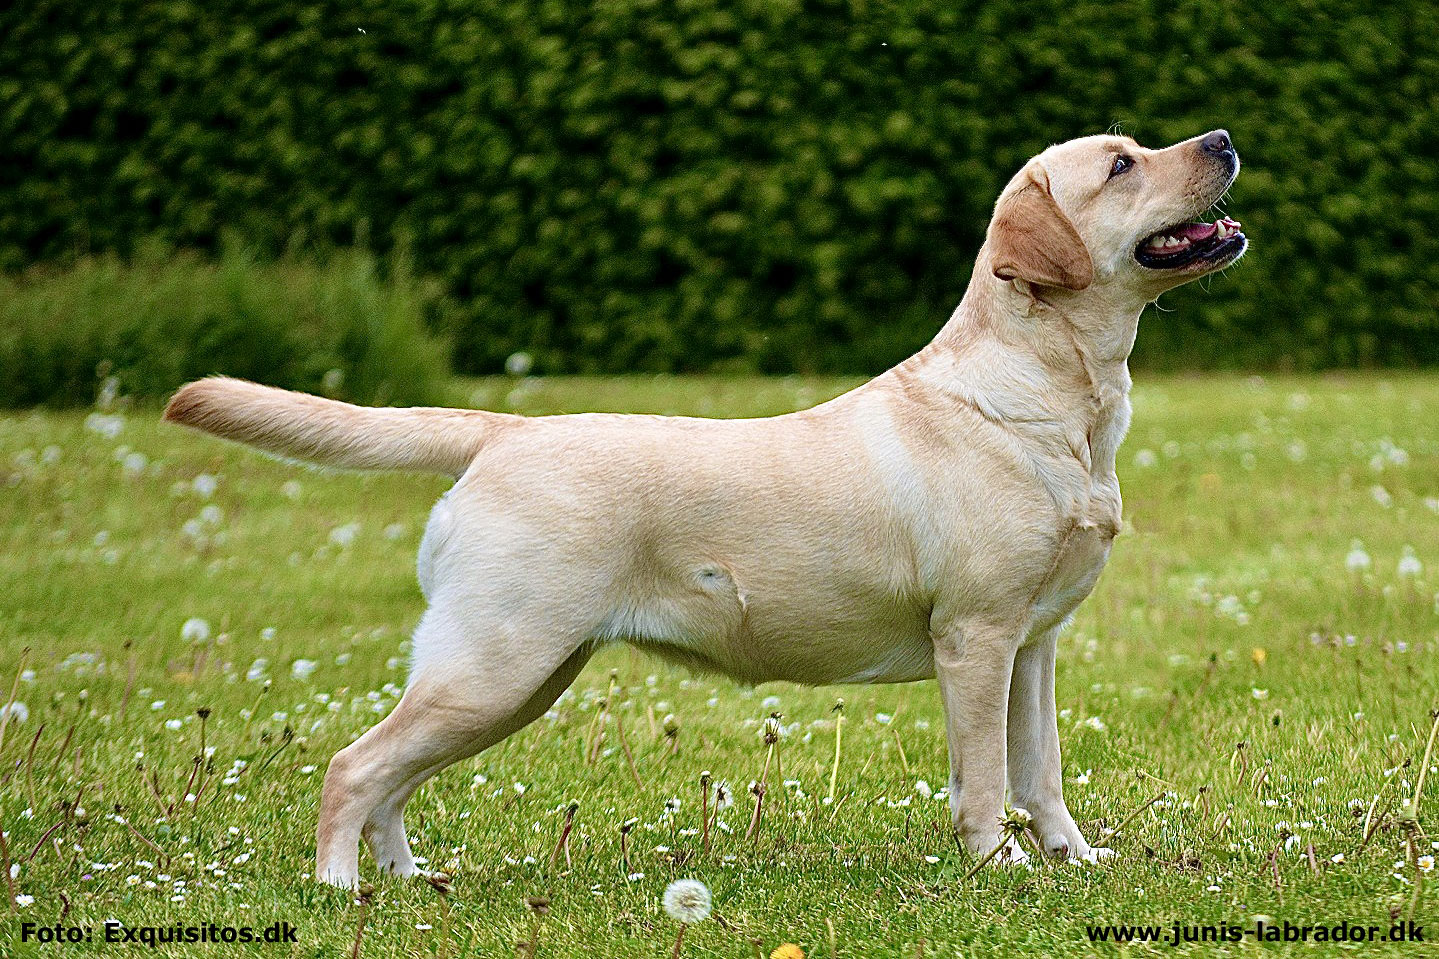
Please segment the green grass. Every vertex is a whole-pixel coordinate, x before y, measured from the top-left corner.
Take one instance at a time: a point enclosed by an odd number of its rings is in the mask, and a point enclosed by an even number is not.
[[[20,276],[0,275],[0,408],[84,406],[113,391],[158,402],[189,380],[219,372],[358,402],[395,405],[431,403],[449,387],[448,344],[427,329],[426,316],[444,317],[446,303],[434,283],[415,276],[401,254],[382,262],[362,249],[342,250],[325,259],[260,262],[232,243],[211,261],[194,254],[146,254],[128,262],[112,257],[84,258],[63,269],[37,267]]]
[[[431,780],[409,807],[416,852],[455,877],[447,899],[424,882],[379,880],[363,943],[364,956],[509,956],[532,929],[526,896],[550,897],[537,956],[668,956],[677,929],[658,903],[671,879],[695,876],[714,891],[715,916],[687,930],[684,955],[748,957],[788,940],[827,957],[830,921],[841,957],[927,956],[1092,955],[1085,923],[1247,923],[1257,913],[1296,923],[1378,923],[1413,908],[1439,939],[1434,882],[1407,862],[1399,801],[1413,797],[1439,671],[1439,377],[1141,381],[1121,462],[1128,522],[1099,586],[1061,641],[1058,690],[1068,801],[1092,839],[1165,791],[1115,842],[1123,858],[1097,866],[985,871],[972,878],[950,835],[946,803],[916,794],[917,779],[941,787],[948,776],[940,703],[934,684],[811,690],[778,683],[751,689],[669,668],[623,647],[600,654],[551,714],[500,746]],[[19,921],[82,923],[295,923],[300,946],[265,948],[267,955],[335,956],[347,953],[361,912],[349,895],[310,880],[316,805],[327,759],[389,709],[404,682],[407,633],[423,607],[411,564],[429,504],[446,486],[432,477],[327,474],[289,466],[158,423],[154,409],[136,409],[113,421],[72,413],[17,413],[0,420],[0,698],[30,649],[18,693],[30,717],[8,727],[0,754],[0,813],[27,906],[2,926],[0,954],[57,954],[19,944]],[[841,381],[665,378],[469,381],[460,394],[482,404],[534,413],[588,408],[751,416],[803,407],[844,389]],[[791,725],[780,750],[787,790],[772,789],[758,842],[745,841],[751,782],[765,761],[759,722],[775,710]],[[699,775],[707,769],[736,788],[710,856],[698,848]],[[583,756],[613,669],[622,688],[615,707],[644,787],[632,780],[610,718],[597,762]],[[1439,776],[1431,775],[1419,808],[1421,854],[1439,839]],[[836,803],[826,805],[837,695],[848,703]],[[1129,946],[1135,953],[1250,954],[1255,946]],[[549,868],[567,803],[579,803],[568,858]],[[203,732],[211,755],[197,802],[184,801]],[[1274,944],[1265,955],[1326,954],[1338,948]],[[1361,843],[1366,809],[1395,766],[1376,806],[1372,839]],[[620,825],[634,816],[628,871],[620,859]],[[189,618],[208,621],[208,641],[181,638]],[[680,723],[674,754],[659,725],[670,712]],[[1417,576],[1399,572],[1407,549],[1423,564]],[[1372,566],[1348,568],[1359,546]]]

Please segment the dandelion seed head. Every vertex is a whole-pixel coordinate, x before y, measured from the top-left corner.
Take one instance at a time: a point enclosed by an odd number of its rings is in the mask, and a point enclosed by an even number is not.
[[[202,643],[208,641],[211,635],[211,627],[207,620],[197,617],[192,617],[184,621],[181,628],[181,637],[183,641]]]
[[[710,915],[712,908],[712,897],[710,891],[704,883],[691,879],[681,879],[673,882],[667,887],[663,895],[663,907],[672,918],[681,923],[690,924],[701,922]]]

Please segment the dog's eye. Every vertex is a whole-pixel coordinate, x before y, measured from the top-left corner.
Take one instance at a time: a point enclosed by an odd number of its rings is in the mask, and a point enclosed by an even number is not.
[[[1134,162],[1131,157],[1121,154],[1115,156],[1109,175],[1110,180],[1123,173],[1132,167]]]

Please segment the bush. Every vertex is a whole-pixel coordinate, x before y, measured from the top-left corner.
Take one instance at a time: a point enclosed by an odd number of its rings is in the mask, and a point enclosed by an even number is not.
[[[873,372],[922,345],[958,300],[998,189],[1019,164],[1049,143],[1123,124],[1144,143],[1160,145],[1225,125],[1247,165],[1230,207],[1255,242],[1249,259],[1205,294],[1193,286],[1165,298],[1177,312],[1149,318],[1136,359],[1159,366],[1314,366],[1439,362],[1439,100],[1430,95],[1439,58],[1439,7],[1425,1],[1294,0],[1261,4],[1090,0],[600,0],[351,0],[111,0],[34,0],[0,12],[0,167],[0,267],[12,269],[85,251],[127,254],[147,240],[212,250],[226,228],[273,256],[293,246],[347,245],[364,226],[379,252],[408,235],[420,271],[441,277],[461,305],[457,357],[467,371],[494,371],[510,351],[528,349],[545,372],[733,368]]]
[[[20,278],[0,279],[0,406],[91,403],[102,380],[113,376],[123,394],[161,399],[188,380],[217,372],[373,404],[425,404],[443,399],[448,375],[445,347],[425,331],[421,310],[437,301],[435,292],[411,279],[403,264],[381,283],[372,256],[350,251],[319,265],[289,264],[260,265],[230,247],[215,264],[189,256],[124,264],[114,258],[86,259],[61,272],[35,271]]]

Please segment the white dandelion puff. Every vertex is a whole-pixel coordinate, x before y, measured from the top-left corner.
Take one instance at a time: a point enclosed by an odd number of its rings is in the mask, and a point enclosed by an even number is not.
[[[211,627],[207,620],[197,617],[192,617],[184,621],[181,628],[181,637],[183,641],[203,643],[211,637]]]
[[[1351,548],[1346,557],[1345,564],[1347,569],[1352,572],[1357,572],[1367,570],[1372,566],[1372,560],[1360,541],[1356,540],[1351,544]]]
[[[710,915],[712,908],[712,897],[709,889],[701,881],[690,879],[681,879],[671,883],[666,889],[663,896],[663,905],[666,912],[676,921],[686,924],[700,923]]]
[[[1423,566],[1420,560],[1416,556],[1412,547],[1406,546],[1397,567],[1397,574],[1402,578],[1407,577],[1416,578],[1422,574]]]

